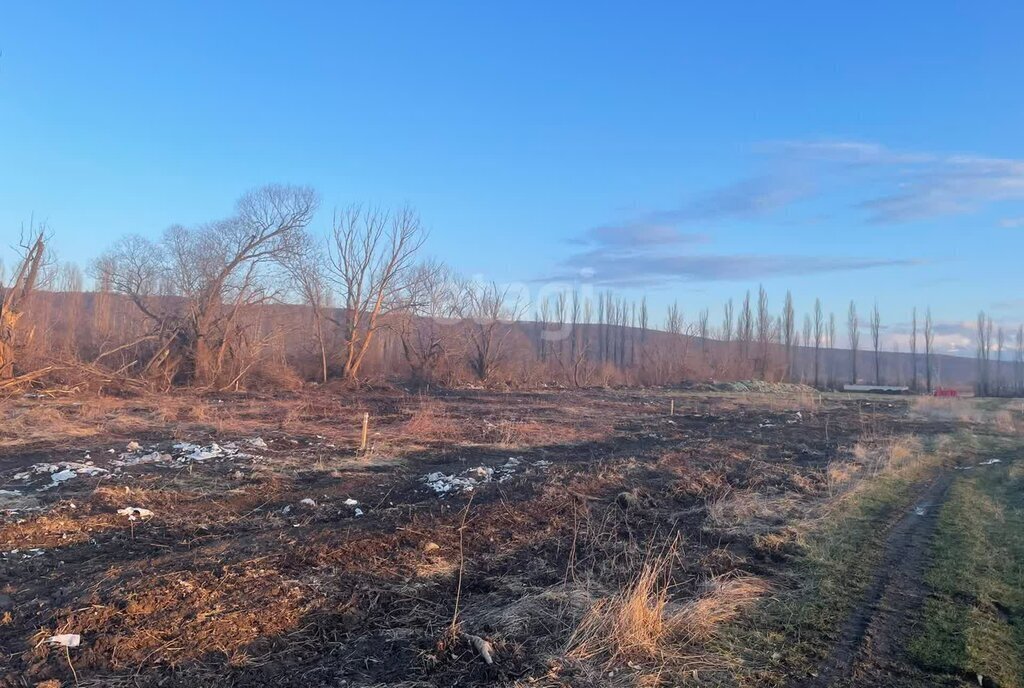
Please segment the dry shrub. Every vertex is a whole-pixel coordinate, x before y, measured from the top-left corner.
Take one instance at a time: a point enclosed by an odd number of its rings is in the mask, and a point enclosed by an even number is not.
[[[673,603],[669,596],[670,586],[669,555],[647,560],[635,578],[619,593],[598,600],[583,618],[569,639],[567,654],[570,658],[583,661],[602,660],[606,667],[633,661],[670,661],[705,664],[709,661],[692,646],[709,641],[721,625],[734,619],[745,607],[759,599],[770,590],[765,580],[749,576],[723,576],[709,579],[698,596],[682,604]]]
[[[912,435],[903,435],[880,439],[867,439],[857,442],[851,450],[853,456],[857,463],[868,469],[874,474],[897,470],[913,465],[920,459],[923,449],[919,438]]]
[[[403,433],[417,440],[430,441],[455,441],[462,438],[458,424],[454,422],[443,405],[435,401],[423,399],[409,412],[409,416],[404,425]]]
[[[254,366],[244,379],[244,387],[253,390],[265,390],[269,391],[280,390],[296,391],[303,387],[303,380],[297,372],[289,365],[276,361],[264,361]]]
[[[523,439],[528,434],[523,431],[523,422],[514,419],[504,418],[494,422],[486,421],[482,433],[482,440],[487,443],[496,444],[503,447],[508,447],[521,444]]]

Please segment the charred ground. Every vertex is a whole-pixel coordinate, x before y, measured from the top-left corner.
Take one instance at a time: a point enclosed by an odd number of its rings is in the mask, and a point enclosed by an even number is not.
[[[732,394],[631,390],[500,393],[474,390],[418,395],[390,391],[341,396],[325,392],[280,396],[179,396],[77,400],[22,399],[8,402],[0,463],[0,493],[8,510],[0,527],[0,651],[7,668],[1,685],[23,686],[50,680],[86,686],[589,685],[776,684],[813,679],[850,632],[821,630],[796,659],[732,632],[764,602],[798,588],[804,535],[849,496],[929,449],[921,444],[985,422],[981,417],[922,413],[904,398],[826,396],[795,389],[775,394]],[[619,611],[645,569],[658,581],[640,602],[667,621],[658,638],[619,636],[628,621]],[[80,633],[81,646],[69,650],[44,642],[54,633]],[[371,417],[370,450],[356,453],[362,413]],[[492,643],[494,664],[483,661],[472,635]],[[131,521],[119,508],[147,508],[155,515]],[[586,636],[588,631],[617,640],[615,649]],[[900,523],[892,514],[879,528]],[[76,474],[56,481],[61,469]]]

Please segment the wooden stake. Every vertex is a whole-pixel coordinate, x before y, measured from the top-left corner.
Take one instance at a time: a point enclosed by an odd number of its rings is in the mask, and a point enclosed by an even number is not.
[[[368,433],[369,413],[365,411],[363,415],[361,437],[360,452],[367,452]]]
[[[674,399],[670,401],[670,416],[674,416]]]

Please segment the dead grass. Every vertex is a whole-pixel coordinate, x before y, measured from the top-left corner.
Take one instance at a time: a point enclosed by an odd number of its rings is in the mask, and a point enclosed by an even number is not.
[[[746,607],[764,596],[771,589],[766,581],[752,576],[722,576],[708,580],[696,597],[682,604],[671,600],[671,563],[675,555],[671,553],[647,559],[633,580],[620,591],[597,600],[579,623],[569,639],[566,654],[571,659],[587,662],[600,661],[605,668],[637,662],[671,663],[685,666],[706,665],[715,661],[698,647],[712,638],[719,627],[735,618]]]
[[[920,461],[923,456],[923,448],[920,438],[913,435],[899,435],[895,436],[876,438],[867,438],[856,443],[851,450],[852,456],[860,467],[867,470],[873,475],[900,470]]]
[[[443,404],[433,400],[422,399],[408,410],[408,418],[401,429],[403,434],[417,441],[436,442],[456,442],[466,439],[458,424],[453,420]]]

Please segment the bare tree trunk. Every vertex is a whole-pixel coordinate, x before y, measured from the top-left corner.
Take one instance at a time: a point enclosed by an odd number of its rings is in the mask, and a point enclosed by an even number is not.
[[[0,284],[0,379],[8,379],[14,377],[15,367],[15,351],[14,346],[17,327],[27,300],[35,288],[45,251],[44,230],[41,230],[30,243],[24,245],[24,256],[15,274],[14,280],[9,288],[3,288]]]

